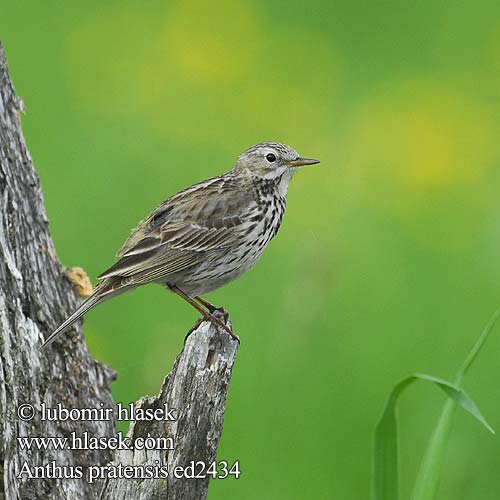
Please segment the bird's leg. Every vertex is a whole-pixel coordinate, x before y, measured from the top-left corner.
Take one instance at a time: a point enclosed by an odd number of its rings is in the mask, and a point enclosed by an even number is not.
[[[201,297],[199,296],[194,297],[194,301],[195,300],[208,309],[211,313],[220,309],[215,306]]]
[[[228,321],[229,317],[229,315],[227,311],[222,307],[218,307],[212,304],[204,299],[200,296],[197,296],[193,298],[208,309],[210,313],[212,313],[216,311],[220,312],[224,317],[225,321]]]
[[[174,285],[168,285],[171,290],[182,298],[190,304],[202,314],[204,318],[210,321],[215,325],[219,327],[224,329],[230,336],[239,342],[239,338],[234,334],[228,326],[222,323],[219,319],[215,317],[200,306],[196,301],[192,299],[181,290]]]

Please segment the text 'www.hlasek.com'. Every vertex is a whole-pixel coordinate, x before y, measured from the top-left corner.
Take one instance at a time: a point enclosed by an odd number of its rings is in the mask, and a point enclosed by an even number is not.
[[[23,460],[17,473],[19,479],[85,479],[89,484],[101,479],[165,479],[171,477],[178,479],[224,479],[230,477],[238,479],[241,474],[238,460],[230,463],[224,460],[208,462],[194,459],[184,464],[176,464],[170,467],[166,462],[166,455],[175,451],[175,438],[171,436],[137,436],[131,437],[120,432],[113,436],[96,436],[87,431],[80,432],[70,431],[61,436],[18,436],[17,441],[22,456],[39,456],[46,452],[57,455],[57,451],[107,450],[121,452],[115,456],[122,458],[104,465],[100,464],[81,465],[60,463],[56,460],[51,460],[44,464],[32,463],[28,460]],[[17,415],[20,421],[27,422],[37,419],[44,422],[111,421],[151,422],[176,423],[178,411],[167,404],[156,408],[145,408],[132,403],[124,406],[121,402],[114,408],[107,408],[101,403],[100,408],[66,408],[60,403],[52,407],[42,403],[38,406],[25,402],[17,408]],[[143,463],[138,464],[136,454],[142,452],[144,457]],[[132,460],[126,460],[128,451]]]

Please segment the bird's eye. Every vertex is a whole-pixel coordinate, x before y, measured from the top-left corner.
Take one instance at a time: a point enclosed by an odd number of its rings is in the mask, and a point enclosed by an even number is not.
[[[272,153],[270,153],[266,155],[266,157],[267,161],[271,163],[275,161],[276,161],[276,156]]]

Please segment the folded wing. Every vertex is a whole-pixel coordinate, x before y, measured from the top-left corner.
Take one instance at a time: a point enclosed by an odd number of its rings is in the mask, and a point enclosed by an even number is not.
[[[155,209],[132,233],[118,253],[120,259],[110,268],[99,276],[99,279],[114,277],[132,278],[135,283],[140,284],[165,278],[169,275],[199,264],[211,253],[235,245],[242,234],[243,221],[247,218],[254,201],[252,193],[228,188],[231,181],[220,177],[195,185],[167,200]]]

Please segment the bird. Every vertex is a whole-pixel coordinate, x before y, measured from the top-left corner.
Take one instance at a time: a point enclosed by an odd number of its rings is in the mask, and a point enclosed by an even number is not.
[[[289,183],[299,167],[316,164],[319,160],[302,157],[292,147],[276,142],[262,142],[251,147],[239,156],[231,170],[193,185],[170,197],[159,205],[134,229],[117,254],[117,262],[98,276],[98,282],[90,296],[58,327],[45,340],[42,347],[47,347],[92,308],[126,291],[151,282],[159,283],[185,300],[200,312],[204,318],[227,331],[232,337],[238,339],[227,325],[214,313],[221,310],[227,322],[227,313],[200,296],[221,287],[241,276],[257,262],[270,241],[278,232],[284,215]]]

